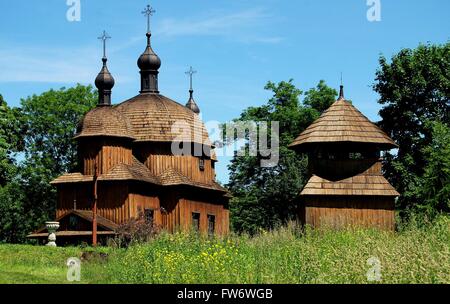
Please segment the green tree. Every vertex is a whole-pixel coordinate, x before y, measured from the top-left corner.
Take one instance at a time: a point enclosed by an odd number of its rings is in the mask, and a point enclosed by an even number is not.
[[[20,125],[21,140],[17,140],[7,149],[21,151],[24,155],[24,160],[20,162],[16,175],[0,192],[0,212],[10,218],[0,220],[0,240],[15,242],[23,241],[26,234],[40,226],[46,221],[53,218],[56,205],[56,196],[55,189],[48,183],[61,174],[72,170],[77,166],[76,149],[76,144],[73,138],[77,125],[84,114],[94,107],[97,101],[97,94],[91,86],[78,85],[72,88],[56,90],[50,90],[39,95],[35,95],[21,100],[21,108],[12,110],[6,121],[8,126]]]
[[[438,212],[450,212],[450,130],[449,126],[437,121],[435,122],[431,122],[432,136],[431,144],[423,149],[423,152],[426,158],[426,163],[419,193],[420,199],[417,207],[432,217]]]
[[[0,186],[0,243],[16,243],[23,242],[28,232],[30,232],[32,228],[31,222],[25,217],[25,212],[23,206],[24,200],[25,198],[22,190],[20,186],[16,181],[12,181],[4,186]]]
[[[20,112],[15,108],[10,108],[4,100],[1,94],[0,96],[0,186],[3,186],[13,178],[16,173],[16,166],[14,158],[14,153],[19,152],[23,149],[23,126]]]
[[[385,169],[387,177],[401,194],[397,206],[402,210],[409,210],[421,202],[420,190],[428,156],[425,152],[432,142],[432,129],[427,121],[439,121],[448,126],[450,122],[450,43],[442,45],[421,45],[415,49],[404,49],[392,57],[390,62],[382,55],[379,60],[380,66],[376,74],[376,81],[373,88],[380,96],[379,103],[383,105],[380,115],[382,119],[379,124],[382,129],[397,142],[399,148],[397,153],[387,153],[385,157]]]
[[[306,94],[305,103],[300,103],[300,96],[304,93],[295,87],[291,80],[281,82],[277,84],[270,82],[264,88],[273,92],[273,97],[263,106],[247,108],[235,122],[240,121],[269,122],[279,121],[279,162],[274,168],[264,168],[260,164],[262,156],[253,157],[249,156],[234,156],[229,167],[230,173],[230,180],[228,186],[234,196],[230,204],[232,227],[237,231],[246,231],[254,234],[259,228],[272,228],[296,217],[296,200],[299,192],[307,180],[307,158],[303,155],[298,155],[287,146],[310,124],[319,117],[320,113],[335,101],[337,92],[327,87],[322,80],[316,88],[309,90]],[[226,135],[232,139],[238,140],[231,135]],[[242,147],[243,150],[249,147]]]
[[[76,157],[76,146],[73,138],[77,124],[85,113],[94,107],[97,101],[96,93],[91,86],[86,86],[78,85],[70,89],[63,88],[59,90],[50,90],[39,95],[34,95],[21,101],[21,110],[26,122],[25,145],[25,150],[27,163],[36,164],[44,167],[49,170],[50,175],[49,179],[63,172],[67,172],[75,168],[77,160]]]
[[[305,93],[305,97],[303,102],[305,105],[317,110],[321,113],[329,108],[330,104],[336,99],[336,90],[327,86],[324,80],[320,80],[316,88],[312,88]]]
[[[91,86],[78,85],[72,88],[56,90],[50,90],[39,95],[34,95],[21,101],[21,111],[26,122],[25,145],[25,160],[21,169],[21,182],[25,195],[24,210],[31,219],[36,227],[48,220],[53,218],[56,205],[56,192],[50,181],[65,172],[69,172],[75,169],[77,165],[76,148],[76,143],[73,139],[77,125],[85,113],[94,107],[97,101],[97,94]]]

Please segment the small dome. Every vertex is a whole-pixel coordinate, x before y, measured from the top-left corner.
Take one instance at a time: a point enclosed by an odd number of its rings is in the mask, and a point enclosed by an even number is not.
[[[193,112],[197,114],[201,113],[200,112],[200,110],[193,97],[193,90],[190,90],[190,97],[186,105],[186,107],[192,111]]]
[[[113,77],[106,66],[107,58],[103,57],[105,58],[102,58],[103,66],[101,70],[95,80],[95,86],[101,91],[110,90],[114,87],[115,81]]]
[[[144,52],[139,58],[137,62],[138,66],[141,70],[158,70],[161,66],[161,61],[159,57],[156,54],[151,47],[150,42],[151,33],[146,33],[147,39],[147,46]]]
[[[108,107],[97,107],[88,112],[80,122],[77,127],[77,133],[75,138],[101,136],[118,137],[134,139],[130,124],[125,116],[112,106]]]

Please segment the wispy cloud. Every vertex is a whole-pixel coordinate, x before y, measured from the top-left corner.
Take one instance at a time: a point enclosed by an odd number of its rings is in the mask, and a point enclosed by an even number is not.
[[[14,46],[7,49],[0,50],[0,63],[1,69],[0,78],[0,82],[34,82],[57,83],[92,83],[101,67],[101,63],[99,60],[99,50],[94,47],[63,48],[41,47],[22,47]],[[122,82],[127,80],[122,78]]]
[[[79,82],[82,83],[92,82],[92,78],[95,74],[98,67],[93,65],[93,55],[99,52],[95,50],[85,49],[58,49],[46,47],[10,47],[5,50],[0,50],[0,65],[2,68],[2,73],[0,73],[0,82],[44,82],[67,83]]]
[[[90,46],[67,47],[35,46],[15,46],[10,43],[0,43],[0,45],[8,45],[8,49],[0,49],[0,82],[18,82],[91,83],[100,68],[98,47]],[[155,34],[165,37],[196,36],[219,36],[242,43],[252,43],[275,44],[282,42],[284,37],[267,35],[266,32],[274,18],[265,10],[260,8],[254,8],[237,12],[211,11],[202,15],[192,16],[182,19],[163,19],[156,27]],[[143,36],[139,35],[130,37],[118,46],[112,46],[109,50],[109,54],[118,53],[144,40]],[[117,80],[124,82],[131,81],[125,74],[117,74]]]
[[[195,16],[183,19],[165,19],[161,21],[156,32],[157,34],[169,37],[184,36],[220,36],[233,37],[237,40],[241,41],[263,43],[278,43],[282,41],[283,37],[272,37],[259,34],[269,23],[272,16],[263,9],[258,8],[231,13],[225,13],[222,11],[209,12],[206,16]]]

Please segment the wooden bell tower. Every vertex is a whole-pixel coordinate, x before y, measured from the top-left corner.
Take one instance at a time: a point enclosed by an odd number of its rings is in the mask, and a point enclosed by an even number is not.
[[[382,169],[380,151],[392,149],[398,146],[384,132],[371,122],[349,102],[344,99],[343,86],[341,86],[339,99],[332,105],[289,146],[298,152],[307,153],[309,162],[309,170],[311,177],[301,192],[299,202],[299,216],[302,223],[316,227],[325,226],[335,228],[350,226],[377,227],[392,231],[395,227],[394,219],[395,199],[399,194],[382,175]]]

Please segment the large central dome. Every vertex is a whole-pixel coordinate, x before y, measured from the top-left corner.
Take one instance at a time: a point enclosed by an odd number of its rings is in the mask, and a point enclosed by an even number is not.
[[[140,94],[116,106],[116,109],[122,113],[127,118],[130,123],[134,137],[136,141],[169,142],[181,140],[210,146],[211,144],[209,140],[207,131],[203,123],[198,116],[194,112],[182,105],[160,94],[149,93],[145,94]]]

